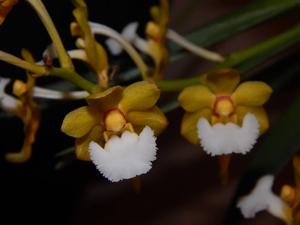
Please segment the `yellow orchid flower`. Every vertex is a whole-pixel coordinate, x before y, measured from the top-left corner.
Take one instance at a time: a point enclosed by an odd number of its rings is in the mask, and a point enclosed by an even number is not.
[[[13,113],[21,119],[24,124],[25,128],[25,137],[21,151],[16,153],[6,153],[6,159],[10,162],[17,163],[21,163],[26,161],[31,158],[32,150],[32,146],[35,141],[35,136],[39,127],[40,123],[40,111],[37,105],[34,101],[32,97],[33,97],[33,91],[35,84],[35,78],[28,74],[27,77],[27,81],[25,84],[23,81],[17,80],[14,82],[13,89],[13,93],[19,98],[14,100],[14,98],[6,95],[6,106],[10,105],[11,108],[14,108]],[[22,49],[22,54],[26,61],[30,62],[34,62],[34,60],[28,51]],[[4,92],[5,86],[2,88]]]
[[[149,171],[151,167],[151,162],[155,159],[156,149],[155,138],[167,125],[167,120],[163,113],[155,105],[160,95],[160,91],[154,83],[147,81],[142,81],[130,85],[125,88],[118,86],[113,87],[101,92],[93,94],[87,98],[88,105],[75,110],[66,115],[61,128],[64,133],[75,138],[76,154],[79,159],[84,160],[92,160],[102,174],[111,181],[118,181],[135,177]]]
[[[255,142],[259,134],[263,133],[268,129],[269,125],[268,117],[262,105],[268,100],[272,92],[271,88],[263,82],[255,81],[249,81],[239,84],[240,78],[238,71],[231,69],[224,69],[208,74],[204,79],[203,84],[187,87],[181,92],[178,99],[181,105],[186,111],[181,124],[181,134],[189,141],[194,144],[198,144],[200,142],[205,151],[209,154],[214,155],[221,155],[233,153],[240,153],[244,154],[250,150]]]
[[[16,3],[17,5],[18,0],[0,0],[0,26],[3,23],[6,17],[11,10]]]

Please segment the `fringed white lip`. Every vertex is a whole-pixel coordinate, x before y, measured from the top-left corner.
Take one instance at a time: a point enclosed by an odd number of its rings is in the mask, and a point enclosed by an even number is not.
[[[259,128],[260,126],[256,118],[253,114],[249,113],[244,117],[242,127],[240,127],[235,124],[230,122],[225,124],[218,123],[212,126],[209,123],[206,118],[200,118],[197,124],[198,134],[199,139],[204,151],[213,156],[218,155],[235,153],[239,153],[244,154],[250,151],[255,143],[259,135]]]
[[[272,187],[274,179],[274,176],[270,175],[267,175],[260,178],[256,184],[255,188],[253,189],[251,193],[243,197],[238,201],[237,206],[241,211],[245,218],[251,218],[255,217],[256,213],[261,211],[266,210],[271,214],[276,217],[280,218],[287,221],[286,215],[283,210],[288,207],[279,197],[272,192]]]
[[[111,181],[116,182],[125,179],[133,178],[133,177],[147,173],[152,167],[152,163],[156,158],[157,147],[156,146],[156,137],[155,137],[152,129],[146,126],[143,130],[139,135],[128,131],[122,133],[121,137],[114,136],[107,142],[103,148],[95,142],[91,142],[89,145],[90,158],[102,175]]]

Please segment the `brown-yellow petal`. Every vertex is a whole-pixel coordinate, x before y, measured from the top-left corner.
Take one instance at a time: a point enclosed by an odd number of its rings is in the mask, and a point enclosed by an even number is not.
[[[236,105],[251,106],[260,106],[264,104],[269,98],[272,92],[272,88],[270,86],[263,82],[257,81],[249,81],[241,84],[240,84],[232,95],[232,99],[235,103]]]
[[[184,89],[180,94],[177,100],[181,103],[180,104],[186,111],[191,112],[199,111],[200,109],[207,108],[211,108],[213,105],[216,97],[215,96],[206,86],[201,85],[197,85],[195,86],[191,86]]]
[[[89,96],[86,100],[90,106],[102,112],[112,109],[118,106],[118,104],[122,98],[123,88],[119,86],[115,86],[113,87],[108,89],[102,92],[98,92]]]
[[[162,132],[166,127],[168,124],[167,118],[165,116],[160,110],[157,106],[154,107],[145,111],[132,111],[127,114],[127,118],[129,122],[133,124],[133,126],[138,126],[142,127],[149,126],[154,132],[156,136]]]
[[[145,110],[153,107],[159,98],[160,94],[160,91],[157,86],[153,82],[147,81],[141,81],[132,84],[125,88],[123,92],[123,96],[120,102],[120,108],[126,112],[132,111],[136,111]]]
[[[194,144],[198,144],[199,142],[199,140],[197,132],[197,123],[200,118],[202,118],[202,117],[207,119],[210,120],[211,114],[211,110],[207,108],[205,108],[200,111],[194,112],[186,112],[184,115],[181,125],[181,134],[190,142]]]
[[[238,124],[241,125],[244,117],[247,113],[252,113],[257,119],[260,125],[260,134],[263,134],[269,127],[269,121],[268,116],[264,108],[262,107],[251,107],[243,106],[239,106],[236,108],[236,112],[238,120]]]
[[[35,141],[35,137],[40,125],[40,112],[37,106],[33,103],[31,105],[27,107],[27,113],[23,114],[21,114],[25,117],[21,119],[26,123],[25,126],[25,136],[22,148],[20,151],[21,152],[9,153],[5,155],[7,161],[14,163],[22,163],[30,159],[30,158],[32,154],[32,146]]]
[[[7,15],[11,10],[15,4],[17,4],[18,1],[16,0],[0,0],[0,26],[3,23]]]
[[[232,93],[235,89],[240,81],[240,75],[238,71],[230,68],[225,68],[227,69],[223,69],[216,71],[212,72],[206,75],[206,79],[205,77],[204,82],[212,91],[212,92],[218,95],[228,95]]]
[[[100,114],[96,113],[97,112],[90,107],[81,107],[77,109],[73,111],[72,111],[65,116],[61,129],[62,131],[63,132],[70,136],[77,138],[81,137],[87,134],[95,125],[100,124]]]
[[[80,160],[89,161],[90,159],[88,148],[91,141],[92,141],[96,142],[102,146],[104,145],[104,141],[103,134],[102,135],[103,130],[101,126],[95,126],[88,134],[80,138],[77,138],[75,142],[75,151],[76,157]]]

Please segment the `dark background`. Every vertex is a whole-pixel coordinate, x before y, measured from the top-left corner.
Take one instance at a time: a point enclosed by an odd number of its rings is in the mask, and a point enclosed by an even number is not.
[[[23,138],[22,122],[2,112],[0,116],[1,151],[0,174],[0,224],[37,224],[104,225],[126,224],[135,225],[213,225],[222,224],[230,201],[240,178],[255,150],[247,156],[234,156],[231,166],[231,178],[227,186],[222,186],[218,180],[217,161],[203,153],[199,147],[188,143],[178,134],[183,111],[179,109],[167,115],[171,124],[158,140],[159,153],[152,170],[146,175],[142,176],[142,189],[140,194],[135,193],[129,180],[113,184],[102,178],[92,163],[77,161],[72,154],[65,157],[56,157],[55,154],[73,145],[73,139],[60,132],[60,125],[66,113],[84,104],[84,101],[70,102],[42,101],[42,123],[34,147],[32,160],[20,165],[10,164],[4,161],[4,153],[20,149]],[[0,49],[18,55],[22,47],[28,48],[38,60],[50,40],[34,11],[25,2],[20,1],[0,28]],[[143,36],[143,25],[149,19],[148,7],[158,2],[142,0],[131,1],[105,0],[87,0],[91,20],[99,22],[120,30],[129,22],[137,20],[142,24],[138,32]],[[186,32],[250,1],[223,0],[199,1],[197,5],[189,9],[189,15],[182,15],[180,11],[187,7],[186,1],[171,1],[171,27],[180,32]],[[225,55],[231,52],[254,44],[286,29],[295,22],[295,14],[288,17],[276,19],[272,22],[247,31],[213,47]],[[74,40],[69,33],[69,24],[72,19],[72,5],[67,0],[44,0],[45,4],[56,25],[67,49],[72,49]],[[299,47],[294,47],[262,66],[256,69],[254,78],[268,81],[270,77],[278,74],[299,61]],[[266,106],[272,122],[276,120],[298,93],[299,80],[294,78],[289,81],[288,86],[276,92]],[[168,70],[168,77],[191,76],[203,71],[211,65],[196,57],[192,56],[175,65],[171,65]],[[21,79],[25,77],[24,71],[0,62],[0,76],[12,77]],[[281,224],[278,220],[265,213],[260,213],[255,220],[242,221],[242,224]],[[111,58],[111,64],[121,65],[120,72],[123,68],[121,62],[129,59],[123,54],[120,58]],[[286,181],[286,174],[290,174],[291,169],[288,165],[279,177],[279,184]],[[39,81],[39,85],[50,85],[53,80],[46,79]]]

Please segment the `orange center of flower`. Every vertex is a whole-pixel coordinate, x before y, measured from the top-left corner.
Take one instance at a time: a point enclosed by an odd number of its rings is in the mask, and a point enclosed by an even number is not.
[[[214,104],[213,111],[215,116],[228,117],[233,115],[234,113],[234,105],[230,97],[231,96],[217,96],[216,100]]]
[[[118,109],[114,109],[107,112],[107,113],[104,120],[105,126],[107,131],[110,131],[117,132],[121,131],[124,126],[125,126],[127,122],[124,114]]]

